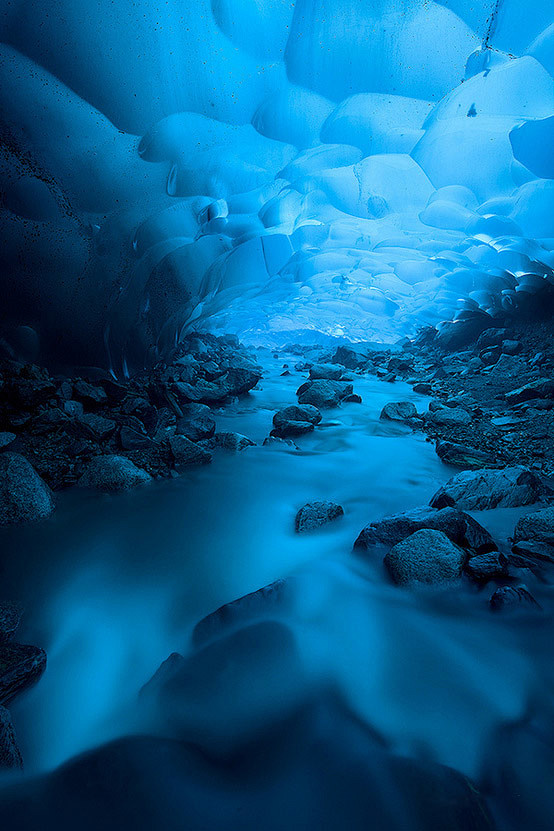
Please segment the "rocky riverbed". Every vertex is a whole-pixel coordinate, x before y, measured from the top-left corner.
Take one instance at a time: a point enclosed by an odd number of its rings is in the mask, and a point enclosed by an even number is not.
[[[11,362],[4,365],[5,400],[2,427],[8,435],[0,460],[28,482],[17,505],[4,503],[4,540],[12,562],[4,568],[7,591],[27,602],[25,637],[44,631],[52,666],[36,687],[11,706],[30,770],[47,771],[66,760],[59,773],[42,780],[40,807],[69,787],[82,808],[91,770],[133,771],[130,802],[143,806],[141,794],[185,768],[191,786],[181,807],[204,812],[195,795],[206,781],[226,815],[237,806],[220,803],[230,765],[240,770],[238,792],[252,790],[252,771],[244,765],[246,746],[274,762],[287,783],[318,767],[312,754],[290,766],[295,735],[333,752],[337,769],[357,763],[348,748],[347,734],[363,756],[365,774],[350,795],[368,792],[385,828],[445,828],[509,828],[513,812],[538,829],[546,828],[548,796],[540,793],[541,810],[533,802],[533,785],[512,765],[514,749],[524,758],[548,724],[552,685],[547,646],[551,632],[554,561],[550,444],[543,438],[544,456],[523,450],[549,418],[551,354],[543,336],[540,366],[534,361],[539,329],[486,333],[476,346],[454,351],[428,332],[391,350],[368,344],[247,351],[230,338],[192,335],[171,363],[124,383],[88,372],[70,377]],[[15,624],[5,633],[6,666],[28,668],[12,695],[34,681],[44,669],[44,652],[14,644]],[[36,820],[28,798],[37,786],[31,778],[0,793],[3,809],[30,829]],[[118,784],[99,775],[92,785],[94,822],[111,823],[110,801],[119,797]],[[7,710],[2,710],[2,763],[16,768],[22,763]],[[70,757],[103,741],[139,732],[150,738],[122,739],[75,762]],[[410,809],[392,820],[386,805],[400,797]],[[260,816],[250,803],[242,828],[259,827]],[[70,827],[75,815],[69,806],[59,813],[60,828]],[[141,634],[129,659],[129,619]],[[377,809],[376,769],[388,771]],[[505,357],[519,356],[521,371],[507,373]],[[30,522],[29,495],[44,508]],[[446,799],[439,812],[425,789]],[[177,607],[180,624],[162,632]],[[464,783],[449,767],[473,778],[469,792]],[[495,760],[484,752],[491,741],[500,749]],[[310,812],[335,810],[324,800]],[[110,727],[92,717],[99,706]],[[173,827],[160,806],[153,815]],[[211,761],[201,774],[198,753]],[[113,680],[106,687],[98,681],[103,672]],[[544,765],[553,761],[541,744]],[[32,591],[21,589],[33,573]],[[225,684],[216,682],[227,665]],[[76,700],[83,710],[70,716]]]

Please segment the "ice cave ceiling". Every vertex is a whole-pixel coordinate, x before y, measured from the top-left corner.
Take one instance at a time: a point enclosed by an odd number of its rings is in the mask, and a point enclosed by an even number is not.
[[[186,327],[199,325],[235,330],[248,340],[290,339],[303,330],[358,339],[391,341],[425,323],[435,324],[459,316],[513,310],[554,283],[554,12],[550,0],[296,0],[177,0],[159,5],[151,0],[97,0],[0,0],[1,205],[0,234],[4,337],[7,344],[38,341],[43,354],[83,362],[110,363],[117,374],[138,367],[172,345]]]

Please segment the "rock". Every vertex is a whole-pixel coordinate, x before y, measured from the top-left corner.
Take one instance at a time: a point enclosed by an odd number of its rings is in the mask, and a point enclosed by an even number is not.
[[[314,530],[344,515],[343,507],[330,501],[315,501],[306,504],[297,512],[295,520],[295,531],[300,532]]]
[[[369,356],[369,351],[360,346],[350,345],[352,346],[342,346],[338,347],[332,359],[333,363],[338,364],[349,369],[355,369],[362,366],[367,363]]]
[[[244,395],[257,385],[262,377],[262,370],[256,366],[244,366],[240,367],[232,367],[227,372],[220,380],[220,384],[225,391],[225,394],[229,396],[237,396]]]
[[[54,511],[54,500],[50,490],[24,456],[11,452],[2,452],[0,456],[0,525],[6,525],[39,520],[47,517]]]
[[[554,546],[547,543],[534,540],[522,540],[515,543],[512,547],[512,552],[509,557],[510,563],[517,568],[528,568],[535,573],[542,575],[545,567],[554,565]]]
[[[37,681],[44,671],[46,666],[46,653],[37,647],[24,645],[8,641],[0,644],[0,705],[7,705],[14,697]]]
[[[507,339],[502,341],[501,347],[503,352],[510,355],[514,355],[521,351],[521,342],[516,340]]]
[[[424,416],[426,423],[430,423],[439,426],[447,427],[466,426],[471,423],[471,415],[465,410],[461,408],[443,406],[428,412]]]
[[[500,470],[490,469],[481,469],[473,471],[462,471],[447,482],[433,497],[430,503],[432,507],[441,508],[454,505],[465,510],[487,510],[499,507],[516,507],[534,503],[547,491],[537,474],[525,468],[517,466]]]
[[[467,553],[461,548],[455,544],[442,532],[429,529],[422,529],[412,534],[401,542],[396,544],[385,556],[384,561],[391,577],[396,584],[406,586],[420,583],[427,584],[439,584],[456,580],[461,576]]]
[[[380,414],[380,419],[405,423],[409,424],[413,424],[417,422],[417,411],[415,406],[412,402],[404,401],[399,402],[388,402],[383,408]]]
[[[88,464],[83,474],[78,481],[78,486],[92,488],[106,492],[117,492],[131,489],[151,481],[150,475],[145,471],[137,467],[131,460],[119,455],[104,455],[93,458]]]
[[[82,417],[84,413],[84,408],[82,403],[71,399],[63,401],[63,411],[67,416],[71,418],[75,418]]]
[[[477,315],[454,321],[444,323],[435,340],[435,344],[440,348],[446,351],[456,351],[475,342],[485,329],[490,328],[491,318],[485,314],[475,314]]]
[[[310,369],[309,374],[310,380],[317,380],[321,379],[328,380],[339,380],[344,372],[344,366],[337,364],[315,364]]]
[[[83,432],[92,438],[99,441],[103,441],[109,438],[115,430],[117,425],[113,420],[105,418],[96,414],[87,413],[77,417],[76,424],[83,429]]]
[[[362,402],[362,398],[359,394],[353,393],[349,395],[348,395],[343,399],[342,403],[352,403],[361,404]]]
[[[19,377],[12,380],[5,391],[10,402],[16,407],[26,410],[33,410],[41,404],[46,402],[56,394],[56,388],[51,380],[43,378],[30,379]]]
[[[273,614],[277,611],[282,613],[290,608],[293,592],[291,579],[278,579],[270,584],[222,606],[198,622],[194,628],[192,635],[192,642],[194,647],[202,646],[222,634],[251,623],[255,620]]]
[[[154,446],[153,440],[143,431],[138,430],[131,426],[127,425],[123,425],[120,430],[119,439],[121,447],[125,450],[145,450]]]
[[[75,399],[79,400],[87,407],[94,409],[107,404],[108,398],[103,388],[91,384],[83,380],[78,380],[73,386],[73,392]]]
[[[480,335],[475,346],[479,351],[486,347],[499,345],[508,337],[509,333],[507,329],[503,328],[488,328]]]
[[[522,585],[517,587],[506,586],[496,589],[490,599],[490,606],[495,611],[501,611],[509,609],[515,609],[523,607],[531,607],[537,610],[541,608],[526,586]]]
[[[505,401],[511,406],[522,402],[534,399],[554,398],[554,380],[546,378],[540,378],[535,381],[526,384],[505,394]]]
[[[207,448],[193,442],[184,435],[177,434],[169,437],[169,443],[172,454],[176,464],[182,466],[205,464],[211,462],[212,457]]]
[[[514,530],[513,538],[515,542],[523,540],[529,541],[532,540],[554,546],[554,505],[524,516],[519,519]]]
[[[284,623],[274,620],[260,620],[246,625],[209,641],[182,661],[175,658],[144,687],[141,693],[143,704],[158,715],[160,722],[179,736],[197,736],[204,749],[216,755],[225,754],[238,744],[243,746],[282,716],[284,708],[288,710],[303,692],[304,672],[293,632]]]
[[[272,430],[270,435],[271,437],[284,438],[292,436],[299,436],[314,431],[314,424],[310,422],[290,421],[285,422],[280,422],[279,425]]]
[[[234,452],[242,451],[248,447],[254,446],[257,444],[246,436],[235,432],[222,432],[220,433],[215,433],[213,437],[202,442],[202,446],[212,449],[219,448],[227,451]]]
[[[413,387],[413,391],[419,394],[428,396],[433,394],[433,389],[431,383],[422,382],[418,382]]]
[[[487,530],[469,515],[455,508],[445,508],[438,510],[424,506],[409,511],[388,516],[367,525],[361,532],[353,547],[358,550],[373,551],[392,547],[418,530],[429,529],[440,531],[457,545],[477,553],[483,553],[496,550],[497,546]]]
[[[345,398],[353,392],[353,388],[352,384],[338,381],[324,380],[316,380],[307,383],[299,394],[299,404],[311,404],[319,409],[336,407]]]
[[[488,464],[492,464],[494,460],[493,456],[480,450],[463,445],[446,441],[438,441],[435,448],[437,454],[441,460],[446,464],[465,469],[478,469]]]
[[[11,432],[0,432],[0,450],[10,445],[16,439],[16,435]]]
[[[7,770],[22,769],[23,765],[21,754],[18,747],[11,717],[8,710],[0,705],[0,771]]]
[[[464,570],[471,578],[477,582],[487,582],[492,579],[506,576],[508,572],[506,556],[497,551],[493,551],[471,557],[467,562]]]
[[[276,449],[298,449],[293,440],[281,438],[276,436],[271,435],[263,440],[263,446],[270,447]]]
[[[321,422],[322,416],[319,410],[315,407],[311,405],[293,405],[280,409],[273,417],[273,424],[277,427],[284,423],[292,421],[297,422],[308,422],[315,425]]]
[[[178,419],[176,427],[177,432],[194,442],[211,437],[215,434],[216,424],[212,412],[208,406],[196,403],[182,406],[183,416]]]
[[[517,378],[527,370],[527,364],[523,359],[515,355],[501,354],[497,361],[490,370],[490,375],[495,378],[508,380],[512,377]]]
[[[18,604],[8,601],[0,602],[0,643],[11,639],[17,630],[22,616],[22,609]]]

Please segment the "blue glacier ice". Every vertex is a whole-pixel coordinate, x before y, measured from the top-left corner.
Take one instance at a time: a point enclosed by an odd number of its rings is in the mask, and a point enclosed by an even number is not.
[[[554,10],[548,0],[527,4],[520,0],[377,0],[371,3],[349,0],[187,0],[159,7],[146,0],[86,4],[72,0],[1,2],[0,105],[2,123],[0,236],[2,285],[8,327],[23,324],[36,329],[45,357],[69,351],[81,362],[108,363],[116,375],[135,369],[165,352],[191,327],[232,330],[251,343],[280,343],[301,332],[391,342],[425,324],[437,325],[469,311],[480,314],[517,313],[520,297],[552,285],[554,272]]]

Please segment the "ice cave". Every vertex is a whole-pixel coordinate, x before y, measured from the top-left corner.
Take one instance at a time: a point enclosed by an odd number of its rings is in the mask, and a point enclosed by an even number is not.
[[[419,831],[553,831],[554,812],[554,7],[549,0],[13,0],[0,0],[0,823],[2,831]]]

